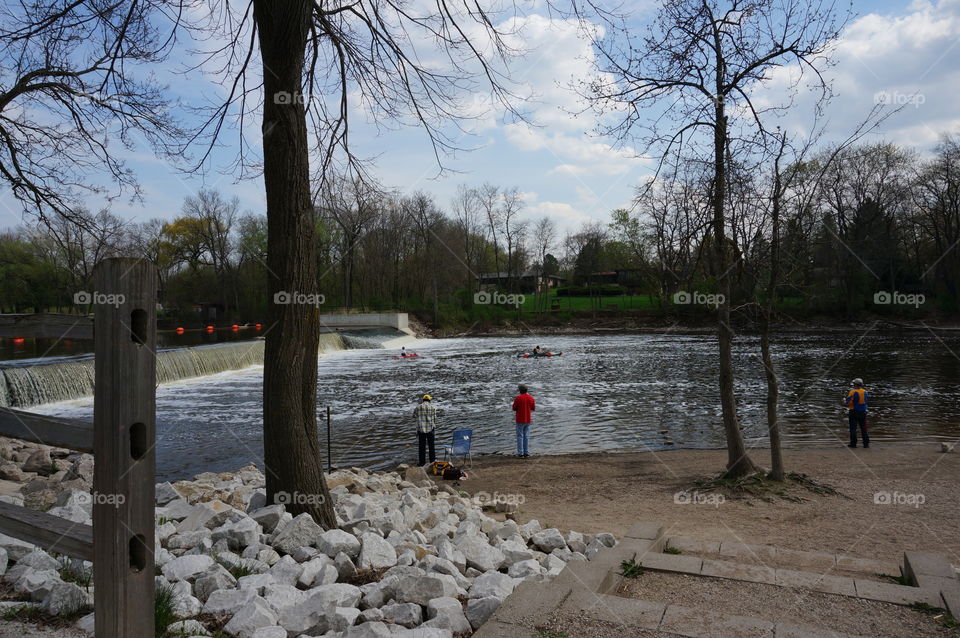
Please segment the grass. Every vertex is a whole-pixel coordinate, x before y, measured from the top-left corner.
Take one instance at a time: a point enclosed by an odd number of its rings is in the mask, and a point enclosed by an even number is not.
[[[632,557],[631,559],[622,561],[620,566],[621,568],[621,575],[627,578],[637,578],[644,573],[644,569],[641,564],[636,562]]]
[[[81,563],[76,564],[68,558],[60,558],[61,566],[58,570],[61,579],[66,582],[72,582],[88,590],[92,583],[93,575],[92,568],[84,568]]]
[[[948,629],[960,629],[960,622],[951,615],[944,608],[935,607],[923,602],[916,602],[909,606],[915,611],[933,617],[934,620],[940,620],[942,626]]]
[[[160,586],[156,588],[154,604],[155,624],[155,636],[163,636],[168,626],[178,620],[174,610],[174,592],[172,588],[168,586]]]
[[[663,549],[663,553],[677,555],[682,554],[682,550],[678,548],[674,547],[666,547]]]
[[[41,623],[44,619],[44,614],[40,608],[30,605],[17,606],[12,607],[3,612],[1,618],[6,621],[14,621],[34,623]]]
[[[386,570],[385,568],[381,568],[377,569],[370,569],[358,570],[354,576],[344,579],[342,582],[356,586],[360,586],[371,583],[378,582],[382,579],[383,575]]]
[[[568,638],[569,636],[566,632],[544,629],[537,629],[536,638]]]
[[[9,608],[0,615],[0,619],[7,621],[14,621],[33,624],[43,627],[47,626],[61,628],[72,626],[75,621],[81,617],[88,614],[93,610],[91,606],[84,604],[72,609],[65,610],[59,615],[55,616],[48,613],[35,606],[26,604]]]

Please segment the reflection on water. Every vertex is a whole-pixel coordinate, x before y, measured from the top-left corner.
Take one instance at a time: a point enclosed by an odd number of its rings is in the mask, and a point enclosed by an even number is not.
[[[510,405],[517,382],[527,383],[538,404],[531,436],[532,453],[668,448],[666,437],[671,437],[675,447],[721,447],[723,443],[716,378],[716,343],[714,337],[669,334],[547,337],[453,339],[418,342],[419,359],[396,360],[385,350],[351,350],[323,355],[319,365],[318,402],[320,417],[328,404],[333,410],[333,463],[379,467],[415,458],[415,425],[411,416],[419,393],[429,392],[442,412],[440,438],[445,440],[454,428],[473,427],[475,452],[511,452],[514,444]],[[942,339],[919,333],[850,335],[793,334],[776,337],[775,360],[781,380],[781,417],[786,439],[792,443],[846,443],[846,418],[839,402],[852,377],[863,376],[870,394],[870,428],[873,441],[956,438],[960,432],[960,341],[960,335]],[[157,393],[158,475],[178,479],[205,470],[227,470],[262,457],[262,367],[160,386]],[[766,390],[757,339],[746,335],[737,341],[737,392],[743,429],[750,444],[764,445]],[[92,399],[43,406],[37,411],[90,418]],[[566,353],[560,358],[518,359],[512,354],[537,345]]]

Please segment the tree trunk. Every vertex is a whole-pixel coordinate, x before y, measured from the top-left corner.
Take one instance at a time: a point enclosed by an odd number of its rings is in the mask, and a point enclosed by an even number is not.
[[[783,481],[785,477],[783,464],[778,415],[779,382],[774,368],[770,346],[770,325],[776,299],[777,287],[779,283],[780,234],[780,206],[782,194],[782,186],[780,172],[780,158],[783,152],[784,141],[781,140],[780,152],[774,164],[774,180],[771,215],[772,228],[770,273],[767,288],[761,328],[761,351],[767,386],[767,396],[766,403],[768,432],[771,456],[771,470],[768,477],[776,481]]]
[[[719,386],[722,410],[722,416],[728,453],[726,476],[731,477],[745,476],[757,471],[745,448],[737,417],[732,358],[733,329],[730,320],[731,285],[725,236],[726,157],[727,123],[722,99],[718,99],[716,106],[716,121],[714,131],[714,178],[712,198],[714,244],[720,294],[724,296],[718,308],[719,376]],[[717,96],[722,95],[718,85]]]
[[[307,133],[304,108],[300,95],[305,45],[311,18],[311,3],[301,0],[254,0],[254,14],[264,69],[264,92],[263,151],[268,230],[268,297],[273,302],[278,292],[312,294],[317,292],[317,280],[314,211],[311,202]],[[264,362],[264,445],[267,503],[286,502],[287,510],[295,515],[307,511],[323,528],[336,528],[336,520],[322,469],[322,456],[317,434],[316,408],[319,311],[316,305],[291,303],[270,303]]]

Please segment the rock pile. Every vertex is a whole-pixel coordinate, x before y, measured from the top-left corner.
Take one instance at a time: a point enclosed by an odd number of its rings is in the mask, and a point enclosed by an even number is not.
[[[288,638],[317,636],[347,638],[441,638],[468,635],[485,622],[522,580],[553,578],[572,560],[586,560],[617,541],[611,534],[590,535],[542,528],[539,522],[499,521],[485,514],[481,505],[447,485],[437,485],[419,468],[401,466],[398,472],[373,473],[356,468],[334,472],[327,477],[339,528],[323,531],[308,514],[292,515],[283,503],[266,503],[263,474],[252,464],[233,473],[202,473],[193,480],[156,485],[156,586],[170,589],[173,611],[180,620],[167,629],[172,636],[205,636],[222,626],[225,633],[241,638]],[[64,568],[88,574],[91,564],[54,558],[24,542],[0,535],[0,573],[18,594],[26,596],[49,613],[74,613],[91,603],[91,588],[64,581]],[[30,492],[56,491],[51,513],[82,522],[90,522],[90,495],[75,481],[87,478],[64,479],[84,457],[40,479],[48,486]],[[288,503],[311,495],[276,495]],[[87,616],[79,623],[88,629],[94,620]]]

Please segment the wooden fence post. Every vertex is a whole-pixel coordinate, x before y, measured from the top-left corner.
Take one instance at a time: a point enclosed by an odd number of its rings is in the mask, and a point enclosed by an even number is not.
[[[95,631],[97,638],[146,638],[154,635],[154,595],[155,591],[154,540],[156,301],[156,267],[145,259],[111,258],[100,262],[95,269],[94,313],[95,367],[93,522],[94,535]]]

